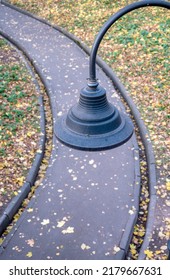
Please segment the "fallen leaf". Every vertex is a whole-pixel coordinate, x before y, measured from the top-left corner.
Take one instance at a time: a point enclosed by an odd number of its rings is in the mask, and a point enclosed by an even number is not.
[[[69,227],[61,232],[64,234],[67,234],[74,233],[74,227]]]
[[[43,221],[41,223],[42,225],[46,225],[50,223],[50,220],[48,219],[43,219]]]
[[[119,247],[115,245],[113,249],[114,254],[120,251],[120,247]]]
[[[5,165],[2,163],[0,163],[0,170],[2,170],[3,169]]]
[[[81,248],[83,250],[87,250],[91,248],[91,247],[87,245],[84,243],[82,243]]]
[[[169,192],[170,190],[170,181],[167,181],[166,183],[166,187]]]
[[[24,182],[25,177],[23,176],[19,177],[16,179],[16,182],[20,185],[18,186],[22,186]]]
[[[57,225],[58,228],[63,227],[61,226],[65,226],[63,225],[67,222],[63,220],[61,221],[59,221]]]
[[[26,240],[26,242],[30,247],[34,247],[35,242],[34,239],[28,239],[30,240]]]
[[[164,251],[167,250],[167,246],[165,245],[161,246],[160,249]]]
[[[170,200],[165,200],[165,204],[170,207]]]
[[[28,208],[27,211],[28,212],[30,213],[33,212],[33,208]]]
[[[130,251],[132,255],[136,255],[137,251],[136,249],[130,249]]]
[[[153,257],[153,252],[149,250],[145,250],[144,252],[146,256],[150,259]]]
[[[145,234],[145,232],[139,231],[138,234],[138,236],[143,237]]]
[[[160,250],[158,250],[154,252],[157,254],[157,255],[163,252]]]
[[[25,255],[29,258],[31,258],[33,254],[31,253],[33,252],[29,252]]]

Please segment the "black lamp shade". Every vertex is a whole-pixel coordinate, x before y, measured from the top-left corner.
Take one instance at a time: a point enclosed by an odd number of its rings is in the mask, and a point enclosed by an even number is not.
[[[127,141],[131,137],[133,133],[133,125],[129,118],[125,115],[119,112],[115,106],[108,102],[105,89],[98,85],[97,87],[87,87],[82,89],[80,95],[79,102],[70,109],[69,112],[58,119],[55,125],[55,133],[58,139],[65,144],[79,149],[88,150],[99,150],[112,148],[121,145]]]

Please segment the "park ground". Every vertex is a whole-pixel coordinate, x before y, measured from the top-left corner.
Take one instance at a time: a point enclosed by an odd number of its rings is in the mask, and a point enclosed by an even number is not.
[[[166,242],[170,237],[170,217],[168,217],[168,210],[170,206],[169,194],[170,190],[169,160],[170,156],[170,102],[169,98],[170,94],[170,78],[168,74],[170,69],[169,56],[170,18],[169,11],[159,8],[147,7],[147,8],[135,11],[125,16],[112,27],[105,37],[100,47],[99,54],[111,67],[123,83],[136,104],[149,131],[155,154],[158,180],[156,188],[157,190],[160,221],[155,229],[154,240],[146,254],[149,259],[165,259]],[[0,206],[2,211],[12,196],[17,194],[24,181],[27,172],[30,167],[36,151],[40,131],[38,123],[39,115],[36,89],[25,67],[21,62],[18,54],[4,40],[0,38],[0,92],[2,96],[1,124],[2,128],[1,138],[2,146],[0,150],[3,161],[0,167],[2,178],[0,189]],[[103,23],[114,13],[133,1],[111,1],[105,0],[101,1],[79,0],[74,2],[69,0],[47,1],[34,1],[13,0],[9,2],[64,28],[75,35],[91,47],[95,37]],[[147,214],[148,192],[145,191],[140,203],[143,220],[135,229],[130,251],[133,259],[137,258],[137,250],[144,235],[143,223]],[[145,169],[147,164],[143,163],[140,169]],[[44,160],[44,169],[48,161]],[[147,173],[143,170],[143,174]]]

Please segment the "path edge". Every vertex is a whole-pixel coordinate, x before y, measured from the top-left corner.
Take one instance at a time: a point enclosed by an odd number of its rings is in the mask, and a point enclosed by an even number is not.
[[[46,137],[45,120],[45,113],[43,101],[43,97],[40,92],[41,92],[40,88],[30,64],[24,57],[22,53],[22,49],[18,47],[15,41],[11,40],[11,39],[8,35],[1,31],[0,30],[0,35],[5,39],[11,44],[12,44],[21,57],[22,60],[31,76],[32,76],[34,85],[35,85],[36,89],[40,95],[37,97],[38,101],[40,118],[40,123],[39,121],[40,129],[40,135],[38,145],[38,150],[35,154],[32,165],[28,171],[26,178],[24,183],[18,191],[17,190],[18,194],[12,198],[0,217],[0,237],[11,222],[14,216],[17,212],[22,204],[24,199],[26,198],[31,190],[31,189],[35,182],[36,178],[38,174],[41,163],[44,156],[45,146]],[[27,59],[29,58],[26,55]]]

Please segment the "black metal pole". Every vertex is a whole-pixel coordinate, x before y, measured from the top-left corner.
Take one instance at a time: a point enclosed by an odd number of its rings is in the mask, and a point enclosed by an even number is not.
[[[136,9],[148,6],[157,6],[165,8],[170,9],[170,2],[165,1],[161,0],[145,0],[137,2],[131,4],[120,10],[108,19],[108,20],[103,26],[99,32],[96,38],[92,48],[90,56],[89,75],[89,80],[88,85],[91,87],[95,87],[98,85],[96,77],[96,57],[99,46],[103,37],[110,27],[120,18],[124,15]]]
[[[168,253],[168,255],[167,260],[170,260],[170,238],[167,243]]]

